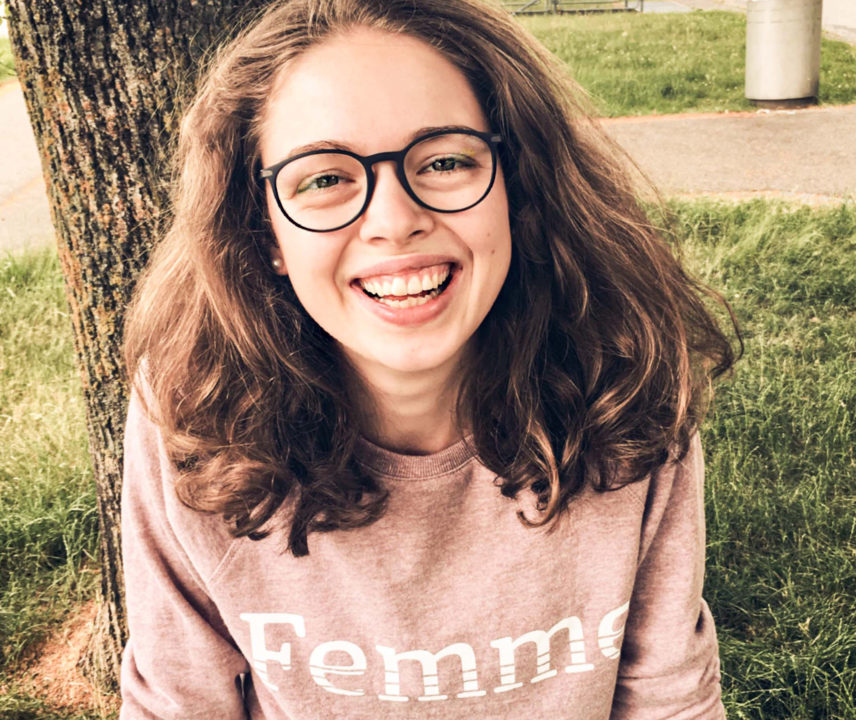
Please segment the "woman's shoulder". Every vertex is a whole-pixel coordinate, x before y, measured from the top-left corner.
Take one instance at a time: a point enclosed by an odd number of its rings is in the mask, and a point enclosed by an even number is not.
[[[700,440],[697,430],[690,439],[685,454],[673,449],[665,463],[653,472],[640,486],[645,490],[642,531],[642,558],[656,540],[657,536],[670,528],[681,527],[684,538],[688,543],[696,536],[704,534],[703,482],[704,478],[704,459]]]
[[[122,500],[123,533],[133,522],[135,535],[143,533],[149,536],[136,539],[158,541],[161,553],[175,553],[194,566],[203,582],[211,577],[235,541],[221,516],[190,509],[179,497],[176,487],[179,477],[179,470],[169,457],[157,418],[157,410],[145,381],[135,382],[130,397],[125,430]]]
[[[618,488],[639,503],[647,514],[656,513],[663,510],[675,490],[675,484],[701,484],[704,476],[704,464],[702,448],[698,432],[696,430],[688,439],[686,451],[682,451],[677,442],[669,448],[664,462],[639,480],[628,482],[620,481],[606,484],[610,487]]]

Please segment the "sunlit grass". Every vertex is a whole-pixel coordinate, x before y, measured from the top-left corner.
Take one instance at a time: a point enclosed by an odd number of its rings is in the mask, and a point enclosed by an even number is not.
[[[611,116],[747,110],[754,107],[744,97],[745,37],[745,15],[733,12],[697,11],[683,14],[641,14],[637,13],[521,16],[519,21],[562,60],[572,75],[591,96],[595,106],[602,115]],[[842,104],[856,102],[856,48],[842,42],[823,39],[819,98],[821,103]]]
[[[853,624],[856,578],[856,205],[820,210],[759,202],[735,206],[694,202],[676,206],[691,265],[730,299],[745,331],[746,351],[732,382],[721,385],[714,412],[703,431],[707,461],[708,575],[706,594],[718,622],[728,718],[856,718],[856,629]]]
[[[95,552],[97,523],[79,377],[74,367],[70,325],[55,250],[43,251],[0,258],[0,666],[15,662],[26,647],[44,635],[47,629],[92,587],[92,576],[81,569]]]
[[[521,24],[532,32],[565,63],[572,75],[591,96],[600,114],[610,116],[748,110],[754,107],[744,97],[745,15],[736,12],[697,11],[688,13],[661,14],[623,13],[518,16]],[[824,38],[822,42],[819,101],[825,104],[856,103],[856,46]],[[0,38],[0,81],[15,74],[8,38]]]

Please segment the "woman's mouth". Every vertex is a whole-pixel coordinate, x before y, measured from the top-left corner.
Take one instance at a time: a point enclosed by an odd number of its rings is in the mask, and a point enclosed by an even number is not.
[[[381,275],[357,279],[355,282],[365,295],[375,301],[391,308],[402,309],[423,305],[442,294],[452,279],[454,268],[450,262],[402,272],[391,275]]]

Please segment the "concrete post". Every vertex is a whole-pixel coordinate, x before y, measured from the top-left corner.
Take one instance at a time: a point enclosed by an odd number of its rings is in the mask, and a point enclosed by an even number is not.
[[[745,96],[760,106],[788,106],[803,105],[817,102],[819,80],[822,0],[747,0],[746,64],[745,73]]]

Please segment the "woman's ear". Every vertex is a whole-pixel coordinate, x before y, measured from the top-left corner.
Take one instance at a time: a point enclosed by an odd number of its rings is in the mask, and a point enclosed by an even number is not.
[[[284,258],[279,248],[273,245],[270,249],[270,263],[273,270],[276,274],[284,276],[287,275],[287,270]]]

